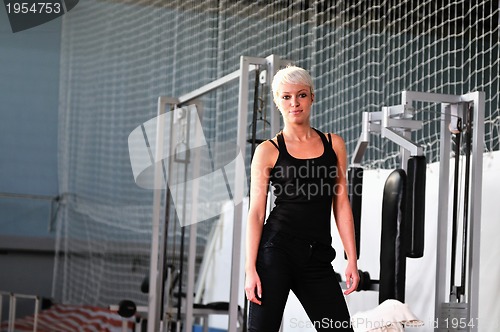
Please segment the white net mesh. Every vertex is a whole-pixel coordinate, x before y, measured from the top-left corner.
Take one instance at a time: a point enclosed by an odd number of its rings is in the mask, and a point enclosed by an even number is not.
[[[346,140],[348,152],[352,153],[361,130],[361,112],[380,111],[381,107],[399,104],[402,90],[457,94],[480,90],[486,93],[485,151],[500,150],[499,69],[499,2],[491,0],[438,2],[430,0],[324,1],[291,0],[275,1],[198,0],[156,1],[89,1],[81,2],[63,18],[60,103],[60,189],[65,198],[59,216],[58,252],[54,282],[54,295],[65,302],[107,305],[128,298],[144,304],[148,297],[139,290],[142,278],[148,273],[151,234],[152,192],[134,184],[126,139],[132,130],[155,116],[157,99],[159,95],[177,97],[238,69],[240,55],[263,57],[274,54],[309,69],[315,78],[316,94],[313,123],[320,130],[337,132]],[[238,85],[235,81],[202,98],[204,134],[210,144],[236,141]],[[417,119],[424,120],[424,129],[414,133],[413,140],[424,145],[428,162],[438,161],[439,133],[438,111],[434,105],[418,105]],[[397,146],[374,136],[364,158],[365,166],[375,168],[393,168],[399,163]],[[178,266],[180,228],[175,218],[175,211],[168,210],[169,232],[168,251],[169,261]],[[212,222],[200,223],[199,247],[201,252]],[[203,188],[205,194],[210,196],[210,188]]]

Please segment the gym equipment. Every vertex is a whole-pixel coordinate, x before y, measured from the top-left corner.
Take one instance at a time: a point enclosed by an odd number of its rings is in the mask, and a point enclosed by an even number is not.
[[[249,73],[264,66],[266,74],[264,75],[266,82],[270,82],[278,66],[282,63],[289,63],[290,61],[280,60],[275,54],[265,58],[260,58],[241,56],[240,61],[240,69],[191,92],[176,98],[158,97],[158,117],[164,116],[168,108],[182,106],[219,87],[239,78],[238,121],[237,146],[242,156],[245,156],[245,148],[247,137],[247,126],[249,82]],[[165,127],[163,121],[157,121],[155,150],[151,157],[155,161],[154,174],[153,224],[150,271],[150,285],[148,312],[148,331],[159,331],[161,316],[161,298],[163,291],[161,286],[163,278],[163,259],[160,254],[164,251],[160,233],[161,226],[164,222],[160,214],[164,184],[163,171],[158,162],[164,158],[163,143],[165,136]],[[233,243],[230,296],[228,310],[229,318],[228,331],[236,331],[238,312],[238,298],[242,288],[239,284],[242,216],[242,204],[235,204],[234,210]],[[189,238],[186,294],[194,294],[194,285],[196,245],[196,222],[189,224]],[[235,159],[234,188],[230,188],[234,202],[240,202],[245,195],[244,191],[245,185],[241,180],[245,174],[244,159]],[[192,327],[194,311],[193,296],[186,296],[185,307],[183,311],[183,325],[186,331],[190,331]],[[277,132],[279,125],[279,113],[275,112],[270,115],[271,132]],[[272,97],[269,101],[272,110]],[[169,168],[165,171],[168,175]]]
[[[378,291],[379,289],[379,280],[373,279],[371,277],[369,272],[368,271],[358,270],[358,273],[360,278],[357,289],[356,290],[357,292],[364,291]],[[339,272],[335,272],[336,279],[337,279],[343,289],[347,288],[346,282],[342,280],[342,276]]]
[[[380,260],[380,271],[379,304],[389,299],[395,299],[404,302],[405,294],[406,264],[406,251],[404,245],[404,230],[406,175],[405,171],[401,169],[396,169],[387,178],[384,188],[382,207],[382,222]]]
[[[478,147],[472,145],[473,139],[473,117],[470,105],[459,105],[462,107],[457,107],[451,110],[452,115],[456,117],[457,120],[449,126],[449,133],[454,135],[454,173],[453,190],[452,223],[451,254],[449,287],[449,302],[442,302],[440,309],[440,318],[438,327],[444,329],[448,328],[447,322],[451,320],[466,322],[467,328],[474,329],[477,322],[478,315],[470,312],[478,310],[469,302],[471,297],[470,288],[474,285],[467,279],[468,274],[472,274],[471,269],[472,264],[477,264],[480,262],[473,262],[468,255],[474,253],[473,248],[470,243],[469,231],[473,231],[473,225],[469,225],[470,220],[472,215],[469,211],[469,207],[475,201],[470,199],[471,190],[470,187],[475,185],[471,180],[471,166],[472,168],[471,153]],[[458,230],[460,221],[462,224],[462,231],[460,263],[460,280],[458,284],[456,279],[457,265]],[[461,170],[462,166],[460,161],[462,148],[465,159],[463,179],[463,188],[461,185]],[[459,214],[462,208],[462,215],[461,221]],[[463,136],[463,142],[461,142],[461,136]]]
[[[460,165],[461,128],[461,120],[457,123],[457,127],[453,130],[454,138],[454,144],[455,148],[454,153],[454,167],[453,190],[452,224],[451,247],[450,282],[450,294],[456,294],[455,284],[456,262],[457,257],[456,256],[457,245],[458,212],[459,187]]]
[[[2,311],[3,297],[5,296],[9,298],[8,323],[8,327],[7,332],[15,332],[16,308],[18,299],[26,299],[34,301],[33,329],[35,331],[37,330],[38,318],[44,299],[39,296],[34,295],[16,294],[18,293],[6,292],[0,291],[0,323],[2,323]],[[49,307],[52,303],[50,301],[45,300]]]
[[[414,209],[414,185],[410,186],[411,192],[407,193],[406,176],[407,163],[410,156],[423,156],[423,148],[411,141],[411,131],[422,129],[422,122],[412,119],[414,111],[409,105],[404,104],[399,106],[383,107],[381,112],[363,113],[362,132],[352,158],[352,167],[360,167],[361,160],[370,140],[370,133],[378,133],[401,146],[401,169],[395,170],[388,178],[385,185],[382,212],[382,232],[381,237],[379,303],[391,298],[404,301],[406,269],[406,260],[407,248],[404,241],[410,236],[405,234],[406,224],[420,224],[410,219],[416,216],[412,213]],[[411,172],[412,182],[419,182],[418,176],[421,173]],[[417,208],[419,211],[424,209],[424,198],[420,197],[421,205]],[[410,203],[406,202],[406,196],[410,197]]]
[[[371,277],[368,271],[357,270],[360,278],[360,280],[356,291],[377,290],[379,289],[379,280],[377,280],[371,279]]]
[[[167,300],[163,303],[165,313],[163,318],[162,316],[163,326],[160,331],[171,331],[183,328],[183,321],[186,317],[183,309],[186,298],[186,293],[179,293],[173,292],[181,282],[180,275],[180,270],[174,271],[173,265],[168,265],[166,271],[166,275],[164,287],[164,296]],[[125,318],[136,317],[136,331],[146,332],[147,328],[148,306],[137,306],[132,300],[121,300],[119,304],[110,306],[110,309],[117,312],[120,316]],[[223,315],[228,313],[229,309],[229,302],[211,302],[206,304],[198,303],[193,303],[193,317],[202,318],[203,331],[208,331],[208,317],[211,315]],[[146,276],[141,284],[141,291],[145,293],[149,293],[149,276]],[[238,305],[238,322],[240,326],[244,326],[245,314],[241,307]],[[176,309],[180,307],[182,312],[172,312],[168,309]],[[170,303],[171,298],[178,301],[182,304]]]
[[[259,69],[255,69],[255,74],[254,97],[253,104],[252,121],[249,127],[248,131],[250,135],[246,142],[251,144],[251,158],[253,158],[254,152],[257,145],[268,139],[271,135],[269,131],[272,124],[267,120],[264,93],[264,89],[266,81],[266,73],[264,70],[261,74]]]
[[[437,245],[435,311],[435,318],[442,322],[447,322],[453,319],[466,322],[465,331],[478,330],[478,307],[479,285],[479,260],[481,217],[482,171],[484,136],[484,125],[485,97],[484,92],[473,92],[462,95],[453,95],[407,91],[402,91],[401,106],[383,107],[381,112],[364,112],[361,135],[352,158],[352,165],[359,165],[368,144],[370,133],[378,133],[401,146],[401,168],[407,167],[413,178],[419,178],[418,173],[422,173],[422,166],[417,165],[423,161],[412,161],[407,165],[410,156],[423,156],[423,148],[411,141],[411,131],[420,129],[423,124],[419,121],[412,120],[414,111],[412,103],[421,102],[441,104],[439,197]],[[466,131],[464,191],[463,196],[461,285],[456,287],[453,273],[453,280],[447,280],[448,272],[448,226],[450,222],[449,195],[449,187],[451,140],[451,131],[457,135],[461,128],[459,119],[465,119]],[[423,251],[421,239],[424,231],[422,219],[424,208],[413,201],[413,207],[418,209],[406,221],[411,227],[411,237],[414,241],[409,248],[408,257],[418,257]],[[454,193],[453,223],[452,256],[456,255],[457,226],[459,202],[458,204],[458,193]],[[423,188],[414,188],[409,192],[415,199],[418,192],[423,193]],[[452,270],[455,270],[456,258],[452,258]],[[455,175],[455,188],[459,185],[458,175]],[[456,146],[456,156],[460,155],[458,146]],[[456,143],[459,145],[459,140],[456,136]],[[413,185],[419,185],[417,180]],[[455,174],[459,171],[456,166]],[[455,159],[457,167],[459,162]],[[451,285],[451,289],[446,286]]]
[[[394,299],[404,302],[405,296],[406,262],[406,257],[413,258],[419,258],[423,256],[424,244],[425,192],[425,179],[426,161],[424,156],[416,156],[408,158],[408,173],[401,169],[394,170],[387,178],[384,189],[382,208],[382,227],[380,261],[380,275],[379,304],[388,299]]]
[[[423,257],[424,251],[425,217],[425,195],[426,173],[426,158],[423,156],[413,156],[408,159],[406,178],[406,195],[404,243],[407,258],[419,258]]]
[[[130,300],[123,300],[119,302],[117,311],[120,316],[125,318],[129,318],[133,316],[137,312],[137,308],[136,303]]]

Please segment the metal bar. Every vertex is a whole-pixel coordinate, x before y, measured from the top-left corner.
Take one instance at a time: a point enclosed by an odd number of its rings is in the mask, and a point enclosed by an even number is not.
[[[240,267],[242,218],[242,202],[234,205],[234,213],[233,228],[231,276],[229,310],[228,332],[233,332],[237,330],[238,304],[238,300],[240,291],[239,278]],[[249,58],[242,56],[240,59],[240,70],[241,74],[239,84],[238,119],[237,144],[243,157],[245,156],[248,106],[248,98],[249,62]],[[236,203],[244,194],[244,185],[241,180],[243,178],[241,173],[246,171],[244,165],[237,165],[235,173],[235,187],[234,198]],[[238,157],[236,160],[242,159]]]
[[[376,114],[368,112],[363,112],[362,115],[362,132],[360,138],[364,141],[369,142],[370,138],[370,134],[372,131],[372,122]],[[380,129],[380,124],[378,127],[379,131]]]
[[[164,222],[161,231],[158,236],[160,240],[158,250],[158,277],[157,279],[159,283],[157,286],[161,291],[158,301],[158,309],[157,313],[160,324],[160,330],[162,330],[164,326],[163,313],[165,309],[164,302],[165,304],[165,297],[170,295],[165,293],[165,258],[167,255],[167,242],[168,236],[169,218],[171,210],[171,193],[169,187],[166,185],[165,192],[165,206],[163,215],[164,217]],[[165,163],[162,161],[163,172],[164,178],[168,181],[170,169],[170,165],[172,158],[169,158],[167,166],[169,170],[165,170]],[[172,130],[170,130],[169,144],[169,149],[171,149],[172,135]],[[170,121],[172,121],[174,114],[171,112]],[[166,108],[164,114],[163,117],[166,117]],[[174,101],[170,99],[170,103],[174,103]]]
[[[238,70],[233,72],[207,84],[199,88],[181,96],[178,98],[179,102],[179,105],[183,105],[193,100],[230,82],[239,78],[240,76],[240,70]],[[249,58],[253,60],[250,62],[254,64],[265,65],[266,63],[265,59],[259,58]],[[252,65],[249,69],[249,71],[254,71],[257,67]]]
[[[186,313],[184,331],[192,331],[193,323],[194,322],[193,318],[194,288],[195,270],[197,223],[197,205],[192,205],[190,214],[191,218],[189,224],[189,236],[187,278],[185,313]],[[191,134],[191,118],[188,111],[187,113],[187,118],[186,139],[189,147],[189,138]],[[199,152],[197,155],[192,157],[198,158],[192,162],[196,165],[195,176],[199,174],[199,165],[200,161],[199,156]],[[199,185],[192,189],[192,197],[191,202],[194,204],[198,200],[194,199],[199,191]],[[187,189],[186,184],[187,180],[185,177],[184,192],[185,198]],[[185,172],[184,176],[186,177],[187,169],[187,164],[185,164]],[[183,212],[186,208],[186,200],[184,200]],[[178,281],[182,284],[182,280]],[[198,182],[194,181],[195,185]],[[185,216],[183,221],[185,223]],[[182,226],[185,228],[186,224]],[[198,132],[194,134],[199,134]]]
[[[354,152],[351,160],[351,164],[356,165],[360,165],[363,157],[368,145],[369,141],[364,140],[360,138],[357,143],[357,145]]]
[[[394,115],[404,114],[401,109],[403,109],[402,105],[396,105],[398,106],[382,107],[382,111],[381,126],[389,128],[399,128],[407,130],[418,130],[422,128],[422,121],[408,119],[392,118],[393,114]]]
[[[235,71],[203,86],[186,94],[179,97],[179,105],[185,104],[211,91],[216,89],[221,86],[238,78],[240,74],[239,71]]]
[[[370,123],[371,113],[367,112],[362,112],[362,129],[361,134],[354,151],[351,161],[352,164],[360,164],[361,162],[367,147],[369,143],[370,135]]]
[[[40,310],[40,297],[38,296],[36,296],[35,301],[35,305],[33,327],[33,332],[37,332],[38,328],[38,317]]]
[[[281,64],[286,62],[291,63],[293,61],[281,60],[277,55],[272,55],[267,57],[267,69],[269,93],[270,94],[269,103],[269,109],[271,128],[271,136],[277,133],[280,129],[281,125],[280,123],[281,117],[280,113],[275,105],[274,100],[274,94],[271,87],[272,81]],[[274,194],[271,189],[268,193],[268,197],[267,210],[274,202],[275,198]],[[266,211],[266,216],[268,212],[270,212]],[[247,311],[245,311],[246,316]]]
[[[469,317],[469,321],[474,320],[475,325],[470,328],[473,330],[479,330],[479,312],[480,258],[481,218],[482,188],[483,155],[484,143],[484,123],[485,101],[485,96],[484,92],[475,92],[462,96],[466,100],[472,101],[474,109],[473,117],[473,122],[474,128],[473,132],[472,145],[471,185],[471,196],[473,200],[470,206],[470,231],[469,264],[468,268],[470,273],[468,295],[468,300],[470,304]]]
[[[413,156],[418,155],[423,155],[423,149],[411,140],[411,135],[410,131],[406,130],[402,130],[398,131],[392,129],[392,125],[398,123],[407,124],[407,120],[390,119],[391,112],[395,110],[401,113],[400,109],[403,107],[399,106],[396,106],[394,107],[382,107],[381,132],[381,136],[389,139],[397,144],[401,147],[400,152],[400,168],[407,170],[407,161],[409,157],[408,153]]]
[[[257,116],[259,105],[258,107],[259,97],[259,72],[258,68],[255,72],[254,93],[253,107],[252,118],[252,122],[251,127],[252,125],[251,142],[250,140],[251,146],[251,156],[253,159],[254,152],[257,144],[256,144],[257,122]]]
[[[24,294],[12,293],[12,296],[13,294],[16,298],[27,299],[31,299],[36,300],[37,296],[38,295],[30,295]]]
[[[210,241],[205,248],[202,264],[199,269],[198,275],[198,279],[196,282],[195,290],[194,303],[200,303],[203,295],[203,290],[200,286],[204,285],[209,265],[210,267],[210,261],[213,255],[216,242],[214,238],[219,230],[216,224],[212,229],[208,238]],[[191,213],[192,221],[197,221],[199,208],[197,199],[195,195],[199,195],[200,189],[200,185],[198,181],[193,181],[192,199],[191,200],[192,204],[192,209]],[[193,154],[193,179],[199,178],[201,171],[200,172],[201,158],[201,152],[198,148]],[[194,141],[198,142],[205,139],[203,136],[203,132],[196,130]],[[210,154],[210,160],[214,160],[212,154]],[[202,115],[198,114],[201,122],[202,120]],[[194,258],[197,252],[192,252]]]
[[[400,168],[407,172],[408,161],[410,157],[416,155],[421,156],[423,155],[423,151],[422,147],[416,145],[411,139],[411,132],[406,130],[399,133],[400,137],[405,140],[408,144],[400,144]],[[399,134],[395,131],[394,132],[395,134]],[[407,148],[411,146],[411,149]]]
[[[284,59],[280,59],[278,56],[273,54],[266,58],[267,62],[267,76],[268,74],[267,81],[268,83],[270,96],[269,103],[271,130],[271,135],[278,132],[281,126],[280,121],[280,113],[277,109],[274,102],[274,95],[272,91],[271,86],[274,76],[283,64],[291,64],[295,63],[291,60]]]
[[[274,94],[271,87],[272,81],[275,75],[279,68],[280,61],[276,55],[272,55],[267,57],[267,81],[271,98],[269,98],[269,104],[268,102],[271,127],[271,135],[273,135],[279,131],[280,127],[280,112],[276,108],[274,101]]]
[[[447,302],[446,285],[446,277],[448,234],[448,225],[449,181],[450,153],[451,149],[449,144],[451,135],[448,129],[448,125],[450,121],[449,105],[442,103],[441,108],[440,165],[439,178],[439,192],[438,196],[439,202],[436,243],[437,243],[436,254],[436,279],[435,302],[435,318],[440,318],[442,303]],[[437,326],[434,331],[439,331]]]
[[[369,120],[370,126],[374,123],[381,122],[383,117],[383,115],[382,111],[379,111],[375,112],[368,112],[369,116]],[[371,128],[370,130],[372,131]]]
[[[388,118],[387,121],[387,127],[394,128],[401,128],[409,130],[418,130],[422,129],[423,123],[422,125],[422,121],[406,119],[396,119]]]
[[[9,306],[9,317],[8,328],[8,332],[14,332],[15,327],[16,307],[16,299],[15,294],[11,293],[10,295]]]
[[[153,210],[152,223],[152,239],[150,265],[150,283],[148,295],[148,332],[154,332],[159,331],[159,323],[160,299],[159,295],[161,291],[161,283],[159,267],[159,255],[160,233],[161,216],[160,212],[161,208],[162,188],[166,179],[163,178],[163,172],[161,160],[163,160],[164,124],[162,115],[166,113],[166,108],[165,106],[167,102],[165,97],[158,97],[158,105],[156,129],[156,136],[154,180]]]
[[[185,322],[184,331],[192,331],[193,324],[194,320],[193,317],[194,289],[195,269],[196,247],[197,225],[196,221],[189,226],[189,237],[188,258],[187,285],[186,289],[186,293]],[[194,208],[190,213],[195,213]],[[182,283],[181,279],[180,281]]]
[[[450,281],[450,297],[455,293],[455,283],[456,261],[457,238],[458,218],[458,211],[459,179],[460,157],[461,135],[460,131],[454,135],[455,141],[454,170],[453,193],[452,221],[451,242],[451,258]]]
[[[186,237],[186,212],[187,204],[186,200],[187,196],[187,187],[186,182],[187,168],[187,159],[185,159],[181,162],[184,166],[184,176],[181,195],[176,194],[176,198],[182,197],[182,204],[177,204],[176,210],[181,226],[181,236],[179,252],[179,280],[177,294],[178,292],[177,313],[177,328],[179,331],[182,319],[182,307],[183,303],[182,298],[183,291],[184,263],[185,237]],[[176,125],[172,121],[171,132],[173,137],[177,136],[181,133],[182,140],[189,138],[189,112],[186,112]],[[170,146],[174,145],[174,149],[173,153],[176,154],[176,150],[179,143],[177,139],[173,139],[170,144]],[[192,326],[192,317],[188,317],[185,314],[186,324],[190,321]],[[189,308],[188,302],[185,302],[185,307],[184,311]],[[186,290],[186,300],[190,297],[188,292]],[[185,126],[187,132],[183,132],[183,126]],[[187,149],[185,158],[187,158],[189,152]],[[187,143],[187,147],[189,147],[189,140]],[[192,301],[190,310],[192,311]],[[191,326],[187,331],[190,331]],[[171,118],[174,119],[175,115]]]
[[[402,105],[410,105],[414,101],[430,102],[441,103],[457,103],[463,101],[463,96],[446,94],[430,93],[410,91],[402,91]]]
[[[422,147],[417,145],[412,141],[408,138],[390,128],[384,128],[383,126],[382,131],[382,135],[387,138],[399,145],[403,148],[409,151],[411,155],[415,156],[419,156],[423,155],[423,149]]]
[[[464,134],[465,152],[465,167],[463,197],[462,242],[462,254],[461,258],[462,262],[461,267],[461,281],[459,290],[457,293],[459,300],[465,296],[466,282],[468,246],[471,247],[472,243],[469,238],[469,223],[472,221],[470,217],[469,210],[470,204],[469,200],[470,196],[470,180],[471,158],[472,130],[474,131],[472,123],[472,116],[470,108],[468,107],[465,113],[466,122],[466,129]]]
[[[51,201],[57,198],[57,196],[41,195],[30,194],[26,194],[8,193],[4,192],[0,193],[0,198],[18,198],[27,199],[40,200],[44,200]]]

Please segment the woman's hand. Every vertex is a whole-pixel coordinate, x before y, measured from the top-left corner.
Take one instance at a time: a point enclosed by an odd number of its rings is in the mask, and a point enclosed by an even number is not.
[[[345,273],[346,278],[346,282],[347,290],[343,292],[345,293],[343,294],[348,295],[357,290],[359,282],[360,279],[357,267],[357,263],[355,261],[352,263],[348,263]]]
[[[261,305],[262,292],[261,283],[260,279],[256,270],[255,270],[251,272],[247,272],[246,276],[245,285],[245,291],[247,299],[251,302]]]

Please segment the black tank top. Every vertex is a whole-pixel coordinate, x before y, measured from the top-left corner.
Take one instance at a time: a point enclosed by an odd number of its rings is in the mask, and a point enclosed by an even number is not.
[[[271,141],[278,149],[279,153],[276,163],[270,173],[270,180],[276,199],[275,204],[264,226],[270,230],[284,232],[296,237],[329,245],[331,244],[331,222],[332,202],[335,192],[338,172],[337,165],[337,157],[331,145],[331,137],[328,133],[328,140],[322,132],[314,129],[319,135],[323,143],[324,151],[322,155],[316,158],[302,159],[295,158],[288,153],[281,131],[277,136],[278,145]]]

